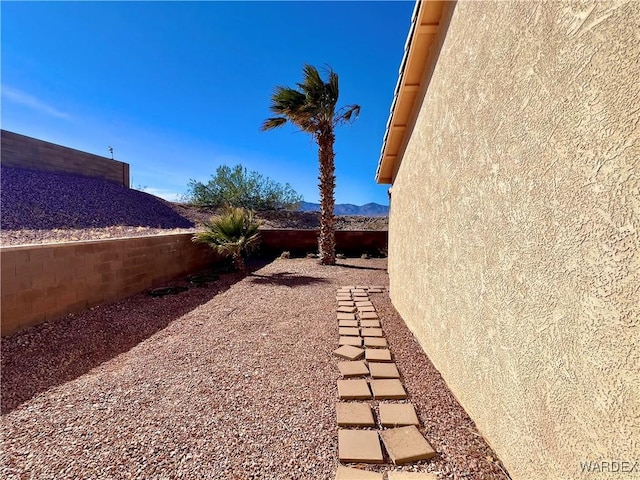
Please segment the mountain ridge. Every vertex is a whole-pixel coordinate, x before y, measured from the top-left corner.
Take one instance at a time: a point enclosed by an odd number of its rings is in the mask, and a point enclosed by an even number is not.
[[[389,212],[389,207],[387,206],[378,204],[374,202],[371,202],[360,206],[352,204],[336,204],[334,210],[334,215],[345,215],[368,216],[388,216]],[[320,204],[302,201],[298,206],[297,211],[308,212],[315,212],[320,211]]]

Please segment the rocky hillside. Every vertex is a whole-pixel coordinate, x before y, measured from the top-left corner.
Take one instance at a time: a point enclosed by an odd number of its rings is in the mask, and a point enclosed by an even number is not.
[[[280,228],[297,229],[317,229],[320,225],[320,216],[319,212],[284,211],[260,211],[255,214],[262,224],[262,228],[276,229]],[[339,230],[388,230],[388,218],[379,216],[372,217],[357,215],[338,215],[336,218],[336,228]],[[202,208],[181,204],[173,204],[173,207],[177,213],[189,219],[197,225],[200,225],[217,212],[214,210]]]
[[[2,245],[14,245],[135,236],[163,233],[170,231],[194,231],[217,212],[181,204],[171,203],[149,194],[124,187],[108,181],[62,173],[48,173],[1,166],[0,175],[0,237]],[[319,228],[319,212],[268,211],[256,213],[264,228],[314,229]],[[336,227],[342,230],[387,230],[387,217],[337,216]]]
[[[116,225],[169,229],[194,227],[194,223],[174,210],[169,203],[155,196],[100,179],[84,177],[63,173],[47,173],[16,168],[2,167],[0,172],[1,178],[0,198],[1,204],[1,230],[31,229],[75,229],[118,226]]]

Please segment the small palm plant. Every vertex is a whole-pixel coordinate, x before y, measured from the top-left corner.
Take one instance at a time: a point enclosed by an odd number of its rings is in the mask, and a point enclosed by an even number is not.
[[[228,207],[222,215],[211,218],[209,222],[204,222],[205,230],[195,234],[193,238],[194,242],[207,244],[213,248],[221,255],[230,256],[236,269],[240,271],[245,271],[244,256],[254,250],[259,245],[259,222],[254,219],[252,211],[239,207]]]

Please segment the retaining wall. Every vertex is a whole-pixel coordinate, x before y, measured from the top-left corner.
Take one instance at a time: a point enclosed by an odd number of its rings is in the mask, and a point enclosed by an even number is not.
[[[109,302],[154,287],[198,269],[218,260],[214,252],[206,245],[191,242],[192,233],[141,237],[0,248],[1,292],[1,335],[7,335],[48,320],[53,320],[69,313],[78,312],[95,305]],[[317,230],[261,230],[261,253],[278,255],[286,250],[302,254],[317,251]],[[336,233],[337,251],[359,253],[386,250],[387,231],[341,231]]]
[[[216,256],[209,247],[191,242],[192,234],[174,234],[144,237],[10,247],[0,248],[1,286],[1,332],[3,336],[45,321],[134,294],[190,272],[216,261]]]
[[[1,161],[3,166],[23,168],[33,170],[56,172],[62,172],[91,177],[95,177],[115,182],[126,187],[130,187],[129,172],[129,164],[36,139],[4,130],[1,130]]]
[[[261,233],[261,252],[279,255],[284,251],[289,251],[293,254],[304,254],[318,251],[318,230],[271,230],[263,229]],[[336,252],[348,255],[359,255],[363,253],[378,254],[387,250],[388,231],[350,231],[342,230],[336,232]]]

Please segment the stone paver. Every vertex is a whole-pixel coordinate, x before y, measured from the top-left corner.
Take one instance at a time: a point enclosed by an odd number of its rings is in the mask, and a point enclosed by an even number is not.
[[[372,411],[370,405],[366,403],[359,403],[351,402],[349,403],[341,402],[336,403],[337,421],[338,426],[344,427],[348,426],[353,427],[371,427],[375,426],[375,423]]]
[[[410,472],[388,472],[387,480],[437,480],[437,475],[432,473]]]
[[[373,393],[374,399],[403,399],[407,398],[407,394],[400,380],[396,379],[375,379],[370,381],[371,389]]]
[[[338,302],[338,307],[345,306],[355,306],[355,302],[351,300],[341,300],[339,301]]]
[[[338,368],[342,376],[346,377],[351,376],[357,376],[368,375],[369,371],[364,361],[344,361],[338,363]]]
[[[372,463],[383,463],[382,451],[377,431],[339,429],[338,432],[338,456],[340,461],[345,462]]]
[[[388,345],[386,339],[377,337],[366,337],[364,340],[364,345],[367,347],[371,347],[376,348],[374,347],[386,348]]]
[[[340,306],[337,308],[337,312],[348,313],[353,313],[357,311],[357,307],[353,306]]]
[[[339,327],[339,335],[342,336],[359,336],[360,332],[358,328],[348,327]]]
[[[356,307],[373,306],[372,302],[368,301],[354,301]]]
[[[394,428],[380,432],[380,436],[391,459],[396,464],[402,464],[431,458],[437,454],[415,426],[405,426],[407,427]]]
[[[371,399],[371,393],[367,381],[363,379],[349,379],[347,380],[337,380],[338,393],[339,399],[349,400],[347,399],[356,400]]]
[[[357,328],[358,326],[358,321],[356,320],[339,320],[339,327],[348,327]]]
[[[380,328],[380,321],[378,320],[363,320],[360,322],[360,326],[364,328]]]
[[[335,480],[383,480],[383,474],[381,473],[374,472],[347,467],[340,465],[337,470]]]
[[[338,367],[343,379],[337,380],[338,397],[342,400],[398,400],[407,398],[407,393],[400,379],[400,374],[391,357],[376,310],[366,292],[383,293],[384,287],[346,286],[337,290],[336,299],[338,303],[337,312],[340,347],[332,354],[350,361],[339,362]],[[382,441],[393,463],[404,464],[433,457],[436,453],[416,427],[419,423],[414,406],[407,403],[379,403],[379,422],[382,427],[394,427],[380,432],[370,430],[338,429],[338,457],[341,462],[373,463],[378,464],[384,461],[380,441]],[[371,405],[364,402],[337,402],[335,407],[338,427],[376,427]],[[383,480],[385,474],[347,467],[340,465],[336,473],[336,480]],[[436,475],[414,472],[388,472],[387,480],[436,480]],[[371,380],[347,378],[371,375]],[[363,339],[365,347],[378,347],[361,349]],[[357,361],[364,355],[366,361]]]
[[[401,377],[395,363],[383,363],[369,362],[369,368],[372,378],[393,379],[397,379]]]
[[[358,312],[376,312],[375,307],[371,306],[358,306],[356,308]]]
[[[380,425],[387,427],[393,427],[414,425],[419,427],[419,421],[413,405],[406,403],[402,404],[384,403],[379,404],[379,409]]]
[[[390,351],[388,349],[376,348],[367,348],[365,351],[365,360],[372,362],[392,362]]]
[[[383,337],[383,332],[381,328],[362,328],[361,331],[361,335],[365,337]]]
[[[365,350],[357,347],[348,345],[344,345],[333,351],[333,355],[338,356],[336,357],[344,358],[348,360],[356,360],[360,358],[365,354]]]
[[[339,339],[339,346],[346,345],[351,345],[357,347],[361,347],[362,345],[362,337],[356,336],[340,336]]]

